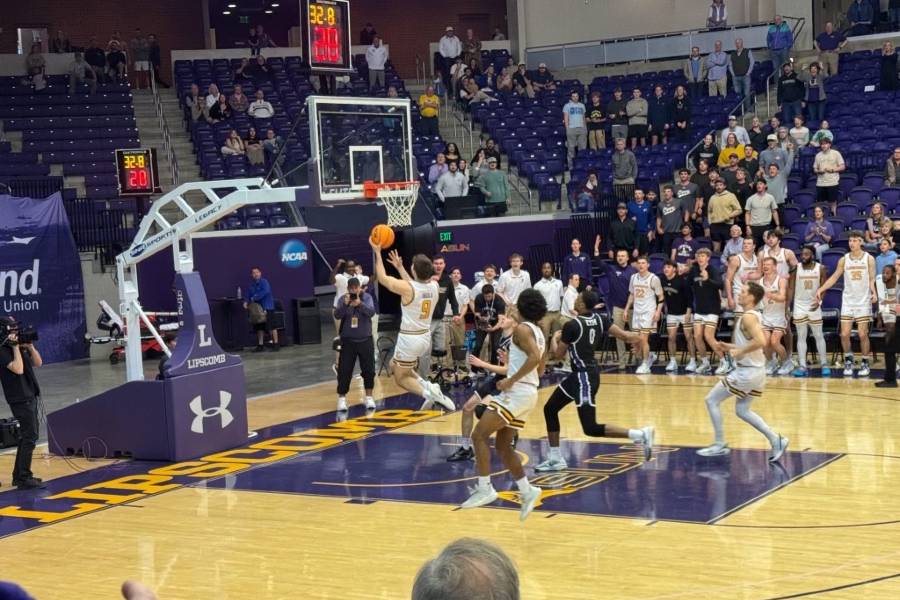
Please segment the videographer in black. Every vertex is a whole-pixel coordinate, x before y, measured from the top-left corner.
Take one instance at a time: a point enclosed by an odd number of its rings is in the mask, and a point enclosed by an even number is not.
[[[13,472],[13,485],[22,490],[46,488],[42,480],[34,476],[31,470],[32,456],[38,439],[40,388],[34,373],[34,368],[42,366],[42,358],[34,344],[37,338],[33,330],[24,330],[20,333],[18,324],[12,316],[0,317],[0,380],[6,400],[14,417],[18,420],[20,428],[18,447]]]
[[[376,408],[373,395],[375,373],[374,360],[375,352],[372,333],[372,318],[375,313],[373,297],[361,288],[359,278],[353,277],[348,280],[346,294],[339,298],[334,317],[339,321],[339,341],[340,345],[337,374],[338,378],[337,389],[338,397],[337,412],[343,412],[348,410],[346,395],[349,390],[355,364],[359,360],[365,395],[365,404],[367,411]]]

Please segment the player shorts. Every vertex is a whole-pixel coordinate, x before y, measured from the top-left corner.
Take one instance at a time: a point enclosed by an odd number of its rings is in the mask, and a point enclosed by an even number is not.
[[[431,335],[427,332],[420,334],[411,334],[399,333],[397,339],[394,350],[393,361],[402,367],[415,368],[420,358],[427,355],[431,349]]]
[[[513,385],[511,389],[501,392],[487,403],[487,407],[497,413],[509,428],[520,430],[525,426],[525,418],[536,405],[538,398],[538,387],[533,385],[519,382]]]
[[[762,314],[761,325],[764,331],[778,331],[785,333],[788,326],[786,317],[783,313],[779,315],[772,315]]]
[[[793,320],[795,324],[803,324],[807,323],[813,325],[823,324],[823,317],[821,307],[814,310],[809,310],[808,308],[801,306],[795,306]]]
[[[867,303],[864,305],[843,305],[841,308],[840,318],[841,322],[868,323],[872,321],[871,305]]]
[[[739,398],[749,397],[760,397],[764,389],[766,381],[766,373],[764,367],[746,367],[738,366],[724,377],[720,380],[728,391]]]
[[[896,323],[897,316],[893,310],[889,309],[885,309],[878,311],[882,319],[883,323],[887,324],[892,323]]]
[[[581,406],[586,403],[591,406],[595,406],[595,397],[599,387],[599,369],[593,369],[589,371],[577,371],[572,373],[560,382],[558,389],[566,396],[574,401],[576,406]]]
[[[715,314],[693,314],[693,322],[698,326],[705,327],[709,327],[714,329],[717,327],[719,319],[719,315]]]
[[[503,376],[491,374],[482,379],[480,383],[475,387],[474,393],[482,400],[488,396],[496,396],[500,393],[497,387],[497,382],[501,380]]]
[[[150,61],[135,61],[134,64],[135,71],[150,71]]]
[[[676,327],[680,325],[684,327],[684,329],[691,329],[693,325],[691,318],[686,315],[676,315],[668,314],[666,317],[666,324],[668,328]]]
[[[638,314],[632,309],[633,312],[630,325],[632,331],[643,333],[653,333],[656,329],[653,322],[653,313],[646,313]]]

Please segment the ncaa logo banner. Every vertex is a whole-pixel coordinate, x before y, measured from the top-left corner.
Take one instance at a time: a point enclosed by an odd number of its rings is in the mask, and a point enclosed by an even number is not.
[[[294,269],[299,268],[306,264],[309,258],[307,247],[302,241],[295,239],[291,239],[284,242],[281,246],[279,252],[280,260],[282,265],[288,268]]]
[[[12,315],[23,325],[33,325],[40,335],[38,344],[44,361],[48,363],[83,358],[88,354],[84,339],[86,329],[83,282],[80,261],[60,192],[40,200],[0,195],[0,313]]]

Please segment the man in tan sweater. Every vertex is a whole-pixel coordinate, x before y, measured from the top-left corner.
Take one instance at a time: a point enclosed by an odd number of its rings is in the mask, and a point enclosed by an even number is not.
[[[710,226],[710,233],[713,244],[713,248],[716,253],[720,252],[722,243],[728,240],[730,228],[734,222],[734,218],[741,214],[742,208],[736,196],[732,193],[726,190],[726,183],[722,178],[715,182],[715,192],[710,199],[708,210],[708,218]]]

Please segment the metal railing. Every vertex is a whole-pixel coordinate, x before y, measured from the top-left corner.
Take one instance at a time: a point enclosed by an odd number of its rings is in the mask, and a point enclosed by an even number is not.
[[[703,139],[707,135],[712,134],[716,145],[718,142],[717,138],[718,128],[714,128],[705,132],[703,136],[697,143],[688,150],[685,156],[685,168],[692,170],[691,156],[703,143]],[[742,98],[729,112],[727,116],[737,115],[738,111],[743,109],[744,102]],[[715,168],[717,165],[710,165],[710,168]]]
[[[48,197],[57,192],[61,192],[64,187],[64,178],[59,176],[30,177],[26,176],[10,176],[8,177],[0,177],[0,193],[7,193],[14,196],[25,197],[40,199]]]
[[[93,252],[103,267],[114,264],[116,255],[129,245],[133,236],[133,229],[130,225],[134,214],[133,210],[114,208],[102,208],[100,204],[93,200],[85,198],[65,199],[64,204],[78,252]]]
[[[163,149],[170,166],[170,173],[173,187],[177,187],[179,183],[179,176],[177,162],[171,140],[171,136],[167,121],[163,110],[155,78],[154,71],[150,69],[151,88],[160,129],[163,135]]]

